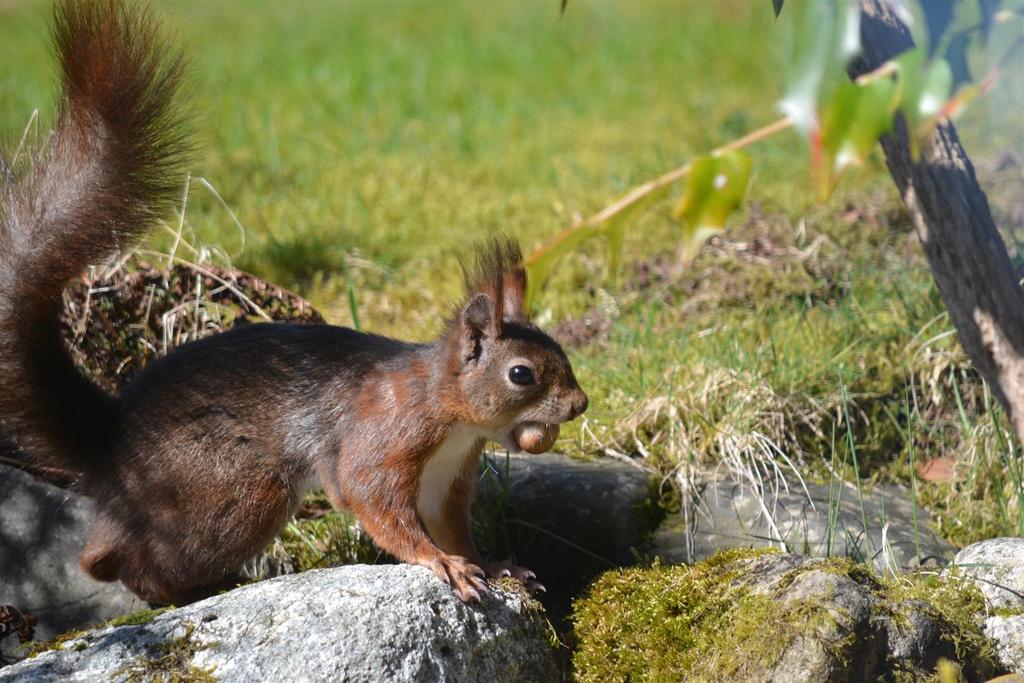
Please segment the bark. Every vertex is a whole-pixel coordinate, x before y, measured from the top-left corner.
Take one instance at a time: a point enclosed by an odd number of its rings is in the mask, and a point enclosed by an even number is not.
[[[972,165],[951,122],[942,120],[917,161],[912,161],[906,126],[899,115],[893,131],[881,138],[887,165],[911,216],[940,293],[966,353],[1007,412],[1019,442],[1024,443],[1024,293],[1004,243],[995,226],[986,196],[980,188]],[[852,78],[874,69],[914,44],[908,30],[884,0],[860,0],[863,55],[848,69]]]

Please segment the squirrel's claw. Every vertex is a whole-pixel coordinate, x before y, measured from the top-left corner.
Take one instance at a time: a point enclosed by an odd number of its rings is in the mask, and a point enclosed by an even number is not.
[[[536,575],[532,570],[515,565],[509,559],[501,562],[489,563],[483,565],[489,579],[497,579],[510,577],[527,584],[532,581],[535,583]]]
[[[487,578],[496,579],[511,577],[512,573],[510,567],[505,563],[488,563],[483,565]]]
[[[486,574],[482,568],[463,557],[451,555],[442,555],[428,565],[435,574],[443,581],[451,586],[464,603],[481,602],[481,595],[487,591],[487,586],[485,582]]]
[[[546,587],[537,580],[537,575],[531,570],[514,564],[509,560],[501,562],[484,564],[483,566],[489,578],[494,579],[509,577],[513,578],[521,582],[529,593],[534,594],[542,592],[546,594]]]

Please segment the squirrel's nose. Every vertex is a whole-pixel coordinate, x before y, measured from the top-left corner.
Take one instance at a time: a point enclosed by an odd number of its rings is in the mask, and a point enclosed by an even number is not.
[[[571,414],[570,420],[580,416],[587,410],[589,403],[588,396],[581,390],[577,390],[572,398],[570,406]]]

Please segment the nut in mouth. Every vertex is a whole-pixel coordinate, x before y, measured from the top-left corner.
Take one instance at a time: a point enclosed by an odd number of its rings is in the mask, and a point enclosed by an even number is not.
[[[534,454],[544,453],[552,447],[559,436],[560,428],[558,424],[535,422],[524,422],[515,426],[509,436],[512,443],[516,446],[515,450],[519,450]]]

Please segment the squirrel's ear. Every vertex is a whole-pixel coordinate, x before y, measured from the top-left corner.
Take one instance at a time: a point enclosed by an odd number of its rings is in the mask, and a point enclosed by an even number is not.
[[[478,293],[472,297],[464,307],[461,313],[461,334],[462,356],[466,361],[475,360],[480,356],[482,342],[487,338],[493,339],[499,336],[501,320],[492,297],[484,293]]]
[[[525,310],[526,272],[521,266],[504,271],[502,287],[503,304],[502,313],[505,321],[521,324],[527,323],[529,318]]]

